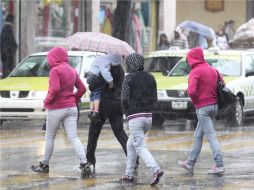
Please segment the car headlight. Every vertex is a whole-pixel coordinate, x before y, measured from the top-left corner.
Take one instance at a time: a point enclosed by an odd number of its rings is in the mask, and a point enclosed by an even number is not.
[[[46,97],[47,93],[47,91],[30,91],[30,96],[31,98],[40,99],[44,99]]]
[[[181,97],[187,97],[187,92],[185,90],[181,90],[179,91],[178,92],[178,96]]]
[[[157,92],[157,96],[160,97],[167,97],[167,94],[165,90],[160,90],[158,91]]]
[[[37,95],[36,91],[32,91],[34,92],[31,92],[31,95],[34,99]]]

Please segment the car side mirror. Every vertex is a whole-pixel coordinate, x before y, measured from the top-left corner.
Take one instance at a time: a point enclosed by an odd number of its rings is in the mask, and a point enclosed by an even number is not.
[[[246,71],[245,77],[246,75],[246,77],[253,76],[254,76],[254,71]]]

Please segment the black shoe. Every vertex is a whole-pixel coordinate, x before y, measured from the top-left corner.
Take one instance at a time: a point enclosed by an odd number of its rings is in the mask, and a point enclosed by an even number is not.
[[[132,176],[124,175],[126,176],[122,176],[120,179],[120,182],[125,183],[134,183],[135,182],[135,178]]]
[[[90,169],[91,163],[87,163],[89,162],[85,163],[81,164],[83,163],[80,164],[81,173],[81,177],[84,178],[89,178],[91,175],[91,167]]]
[[[163,171],[159,170],[153,175],[153,181],[151,182],[151,186],[153,186],[159,183],[160,178],[163,174]]]
[[[42,173],[49,173],[49,165],[43,164],[41,161],[38,166],[33,165],[32,167],[31,165],[31,169],[35,172]]]

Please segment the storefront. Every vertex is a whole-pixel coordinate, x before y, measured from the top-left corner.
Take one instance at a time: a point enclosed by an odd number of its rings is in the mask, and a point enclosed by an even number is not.
[[[143,54],[155,48],[156,44],[156,39],[158,28],[159,27],[155,24],[158,23],[157,17],[158,7],[159,2],[154,0],[144,0],[140,1],[133,1],[131,8],[131,12],[130,16],[128,20],[127,42],[134,48],[136,52]],[[100,7],[99,17],[100,29],[101,32],[106,33],[110,35],[112,34],[112,26],[114,18],[114,9],[115,11],[117,0],[101,0]]]

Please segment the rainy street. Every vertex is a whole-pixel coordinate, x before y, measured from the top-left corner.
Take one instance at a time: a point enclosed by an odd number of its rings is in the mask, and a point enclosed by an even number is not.
[[[146,189],[175,189],[179,190],[192,189],[225,189],[229,190],[250,189],[254,189],[254,129],[253,120],[247,121],[245,126],[241,128],[228,128],[224,127],[223,123],[216,121],[216,127],[218,136],[224,156],[225,166],[226,171],[224,175],[208,175],[207,171],[213,164],[210,148],[207,141],[204,142],[201,154],[193,174],[185,172],[182,168],[178,168],[176,164],[177,160],[186,158],[192,146],[193,132],[188,122],[182,121],[168,121],[164,124],[165,130],[151,130],[147,136],[146,143],[157,161],[161,166],[165,173],[158,185],[154,187],[150,187],[151,175],[142,160],[138,171],[137,181],[134,185],[130,184],[121,184],[118,180],[124,173],[126,164],[124,154],[108,125],[106,124],[99,138],[96,155],[97,159],[96,172],[93,178],[85,179],[80,178],[79,162],[75,155],[74,150],[69,142],[62,126],[59,129],[56,138],[54,152],[50,164],[50,170],[49,174],[40,174],[32,172],[30,168],[32,164],[37,164],[42,157],[44,149],[44,135],[45,131],[40,130],[42,121],[21,121],[5,122],[1,128],[1,163],[0,167],[1,189],[50,189],[54,190],[61,189],[94,189],[98,190],[111,189],[123,190]],[[81,122],[78,129],[78,133],[82,143],[86,145],[88,133],[88,122]]]

